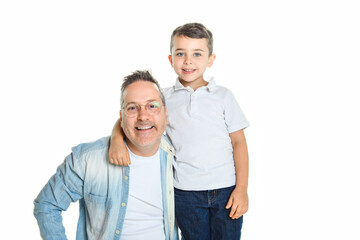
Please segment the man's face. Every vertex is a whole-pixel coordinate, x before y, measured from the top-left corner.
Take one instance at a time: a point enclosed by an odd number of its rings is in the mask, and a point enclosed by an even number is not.
[[[124,107],[130,104],[134,104],[143,105],[135,116],[127,116],[125,109],[122,109],[120,115],[121,121],[121,125],[127,139],[128,146],[133,153],[142,156],[150,156],[156,153],[158,149],[161,137],[168,122],[167,111],[165,106],[162,106],[159,113],[152,113],[145,109],[145,104],[155,101],[163,104],[161,99],[159,90],[154,83],[143,81],[138,81],[129,85],[124,92]]]

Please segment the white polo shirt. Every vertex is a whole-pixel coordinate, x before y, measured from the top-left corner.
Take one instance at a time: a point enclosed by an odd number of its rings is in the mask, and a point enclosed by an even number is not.
[[[174,87],[163,89],[166,100],[167,109],[169,117],[169,124],[166,129],[167,134],[171,140],[176,152],[174,166],[174,186],[179,189],[186,190],[207,190],[227,187],[235,185],[235,170],[231,140],[229,134],[236,131],[246,128],[249,124],[239,105],[235,99],[231,91],[215,84],[215,80],[211,78],[207,86],[199,88],[195,91],[189,87],[184,87],[177,79]]]

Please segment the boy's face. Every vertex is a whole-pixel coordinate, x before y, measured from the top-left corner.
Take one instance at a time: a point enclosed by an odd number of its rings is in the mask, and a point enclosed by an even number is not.
[[[209,57],[209,51],[206,38],[200,39],[189,38],[184,36],[178,36],[174,38],[173,47],[171,54],[168,58],[174,70],[179,77],[180,82],[185,86],[189,86],[195,89],[201,86],[205,86],[207,83],[203,80],[203,75],[207,67],[211,67],[216,56],[213,54]]]

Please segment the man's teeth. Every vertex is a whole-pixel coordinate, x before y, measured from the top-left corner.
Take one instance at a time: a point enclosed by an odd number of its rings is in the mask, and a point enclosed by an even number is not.
[[[139,130],[143,130],[150,129],[153,127],[151,126],[145,126],[143,127],[135,127]]]

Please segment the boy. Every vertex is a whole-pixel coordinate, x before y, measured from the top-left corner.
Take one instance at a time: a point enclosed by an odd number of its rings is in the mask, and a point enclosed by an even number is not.
[[[242,215],[248,211],[248,196],[247,192],[248,180],[248,157],[246,141],[243,130],[249,125],[243,113],[232,94],[228,89],[216,85],[213,78],[206,82],[203,75],[207,67],[211,67],[214,61],[212,33],[200,23],[190,23],[176,28],[172,34],[170,47],[171,53],[168,58],[178,77],[174,86],[163,90],[166,99],[169,121],[166,132],[175,148],[174,175],[175,199],[175,215],[184,239],[188,240],[225,239],[241,239]],[[111,163],[122,165],[128,163],[128,154],[120,134],[120,127],[118,123],[114,127],[112,141],[109,154]]]

